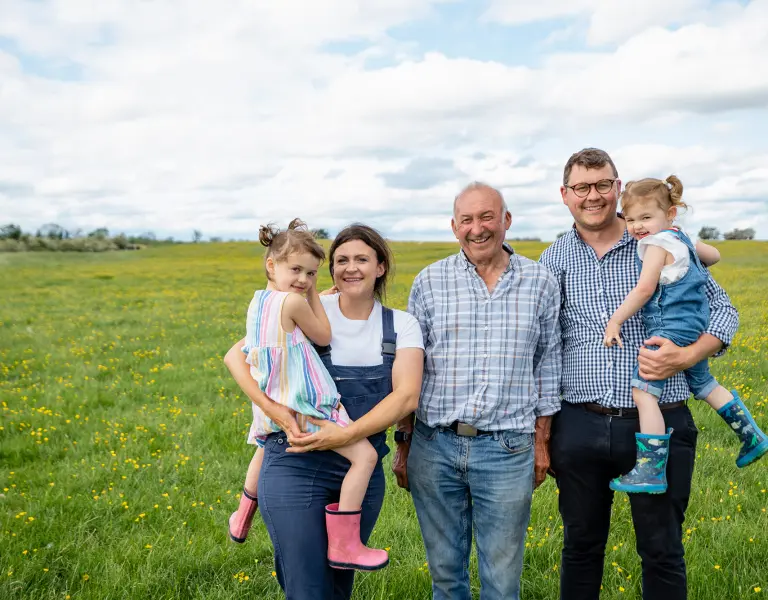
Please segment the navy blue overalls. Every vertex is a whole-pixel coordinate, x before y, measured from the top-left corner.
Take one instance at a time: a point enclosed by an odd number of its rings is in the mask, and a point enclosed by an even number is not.
[[[349,467],[349,461],[332,451],[316,451],[298,454],[286,453],[288,445],[285,432],[278,432],[267,437],[263,464],[258,487],[259,507],[274,547],[276,576],[288,600],[350,600],[355,571],[332,569],[327,564],[327,538],[325,520],[325,506],[338,501],[342,481]],[[383,364],[375,366],[339,366],[332,363],[330,346],[316,349],[335,382],[342,401],[351,419],[358,420],[392,391],[392,368],[395,356],[396,340],[392,310],[382,306],[382,352]],[[378,517],[384,499],[385,481],[381,460],[389,451],[386,441],[386,432],[380,432],[368,438],[379,454],[379,461],[373,473],[363,504],[361,520],[361,539],[366,543]]]

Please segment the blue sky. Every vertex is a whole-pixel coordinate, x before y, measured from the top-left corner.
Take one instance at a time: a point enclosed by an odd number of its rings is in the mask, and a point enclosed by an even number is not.
[[[188,240],[195,228],[210,236],[253,240],[261,222],[287,223],[294,215],[333,232],[351,221],[366,221],[393,239],[450,239],[451,198],[469,181],[482,180],[501,189],[514,216],[510,236],[552,238],[572,223],[558,193],[563,165],[571,153],[589,145],[603,148],[613,156],[623,180],[676,173],[685,185],[685,201],[692,207],[681,223],[695,232],[703,225],[755,228],[760,238],[768,238],[768,1],[649,0],[634,4],[602,0],[486,0],[478,3],[443,0],[343,0],[234,3],[226,12],[203,0],[81,2],[6,0],[0,30],[0,215],[30,231],[52,221],[72,229],[144,232]]]

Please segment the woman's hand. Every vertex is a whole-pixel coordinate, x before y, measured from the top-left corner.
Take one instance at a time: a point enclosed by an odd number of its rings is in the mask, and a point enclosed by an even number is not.
[[[353,441],[349,431],[349,427],[342,427],[330,421],[322,419],[317,419],[310,417],[308,421],[320,427],[320,431],[309,434],[303,433],[296,436],[288,435],[288,441],[290,445],[286,452],[300,453],[321,450],[332,450],[340,447],[349,445]]]
[[[292,439],[300,439],[307,434],[301,432],[296,419],[296,412],[288,407],[274,401],[265,412],[266,416],[276,424],[283,431],[287,434],[289,441]]]

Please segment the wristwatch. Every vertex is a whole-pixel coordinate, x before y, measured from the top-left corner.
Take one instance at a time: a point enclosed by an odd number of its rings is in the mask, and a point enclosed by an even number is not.
[[[394,441],[397,443],[410,442],[412,437],[412,433],[398,430],[394,431]]]

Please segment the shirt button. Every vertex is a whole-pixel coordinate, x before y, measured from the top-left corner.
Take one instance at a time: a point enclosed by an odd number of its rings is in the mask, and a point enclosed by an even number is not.
[[[486,331],[490,330],[489,329],[489,326],[485,326],[484,329]]]
[[[603,292],[602,288],[598,288],[597,292],[598,294],[602,294]]]
[[[601,315],[601,316],[603,319],[607,319],[608,318],[608,314],[605,312],[604,311]]]
[[[613,361],[608,361],[607,364],[608,368],[611,368],[613,363]]]
[[[489,354],[486,353],[484,356],[486,359],[489,358]]]

